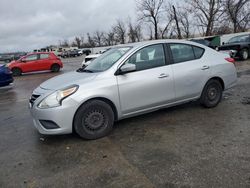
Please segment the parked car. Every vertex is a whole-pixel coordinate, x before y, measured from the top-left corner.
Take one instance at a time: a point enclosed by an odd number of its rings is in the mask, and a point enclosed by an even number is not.
[[[191,39],[190,41],[198,43],[209,47],[213,49],[217,48],[216,47],[212,45],[210,41],[205,39]]]
[[[22,52],[24,53],[15,53],[13,59],[13,60],[17,60],[25,56],[26,55],[28,54],[26,53]]]
[[[63,58],[66,58],[70,56],[69,53],[69,51],[63,51],[60,56]]]
[[[91,55],[91,50],[89,49],[83,49],[82,51],[84,52],[82,53],[88,56],[90,53]]]
[[[6,65],[0,65],[0,87],[7,86],[13,82],[12,72],[10,70]]]
[[[73,130],[83,138],[88,139],[95,139],[100,138],[108,134],[112,130],[114,122],[126,118],[168,107],[177,105],[191,101],[199,100],[204,107],[211,108],[217,106],[221,100],[223,91],[233,87],[236,83],[237,75],[234,60],[227,55],[218,52],[205,46],[193,42],[174,40],[159,40],[118,46],[110,50],[95,60],[84,69],[82,69],[55,77],[43,83],[33,91],[30,101],[30,108],[34,124],[40,133],[45,134],[62,134],[71,133]]]
[[[36,53],[32,53],[25,56],[16,61],[13,61],[8,65],[11,70],[12,71],[14,76],[18,76],[22,74],[23,73],[39,71],[51,70],[52,72],[56,72],[60,71],[61,68],[63,68],[63,64],[60,59],[54,53],[50,52],[38,52]]]
[[[72,50],[70,51],[69,52],[69,57],[76,57],[81,55],[79,52],[79,50]]]
[[[82,63],[82,67],[83,65],[84,67],[90,64],[92,60],[93,61],[94,60],[101,55],[103,54],[92,54],[87,56],[86,56],[83,61]]]
[[[217,48],[217,50],[231,55],[231,57],[235,58],[236,57],[241,59],[242,60],[247,60],[250,56],[250,34],[246,34],[248,35],[242,35],[231,38],[227,43]]]
[[[0,61],[2,61],[6,63],[7,63],[11,62],[14,58],[13,59],[13,55],[5,54],[1,54],[0,57]]]

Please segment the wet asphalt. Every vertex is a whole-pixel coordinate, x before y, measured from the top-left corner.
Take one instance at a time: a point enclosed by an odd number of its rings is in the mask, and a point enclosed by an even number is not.
[[[205,109],[195,102],[120,121],[115,124],[114,131],[107,137],[93,141],[83,140],[74,134],[59,136],[44,136],[39,134],[33,126],[28,107],[28,100],[33,90],[42,82],[52,77],[72,70],[76,70],[80,65],[82,58],[64,60],[65,68],[58,74],[48,72],[24,75],[16,78],[12,87],[0,88],[0,187],[59,187],[88,187],[92,188],[127,187],[145,188],[150,187],[162,188],[217,187],[233,188],[250,187],[250,61],[241,62],[237,63],[238,75],[238,83],[236,87],[225,92],[222,102],[218,107],[211,109]]]

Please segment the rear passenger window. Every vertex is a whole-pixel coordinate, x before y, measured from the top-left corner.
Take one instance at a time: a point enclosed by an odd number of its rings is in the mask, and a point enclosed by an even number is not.
[[[48,59],[49,58],[49,54],[40,54],[40,59]]]
[[[202,57],[205,50],[202,48],[193,46],[193,48],[196,59],[198,59]]]
[[[174,63],[178,63],[187,61],[194,60],[195,58],[192,46],[191,45],[181,44],[170,44],[170,47],[171,49],[174,62]]]
[[[182,62],[189,61],[201,58],[204,52],[204,49],[194,46],[186,44],[170,44],[170,48],[171,50],[174,63],[180,63]]]

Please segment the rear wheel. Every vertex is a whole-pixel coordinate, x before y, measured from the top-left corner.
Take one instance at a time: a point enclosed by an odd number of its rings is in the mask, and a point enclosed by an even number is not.
[[[217,106],[221,100],[222,96],[223,89],[221,83],[217,80],[213,79],[209,81],[208,81],[203,90],[202,95],[200,101],[203,106],[207,108],[212,108]]]
[[[248,49],[243,49],[242,51],[241,49],[240,56],[241,60],[247,60],[249,57],[249,53]]]
[[[51,71],[54,72],[59,72],[60,68],[61,67],[57,64],[53,64],[51,67]]]
[[[92,100],[80,107],[76,114],[74,118],[74,123],[73,125],[75,130],[78,135],[85,139],[90,139],[88,140],[97,139],[103,137],[109,134],[112,130],[114,122],[114,114],[112,108],[106,103],[102,101],[98,100]]]
[[[22,74],[22,70],[19,68],[12,68],[11,71],[12,71],[12,75],[15,76],[20,76]]]

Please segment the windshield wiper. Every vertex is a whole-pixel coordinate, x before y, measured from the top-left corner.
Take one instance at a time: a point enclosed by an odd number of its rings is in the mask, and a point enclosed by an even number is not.
[[[87,69],[81,68],[80,68],[76,71],[79,72],[84,72],[89,73],[93,73],[93,71]]]

